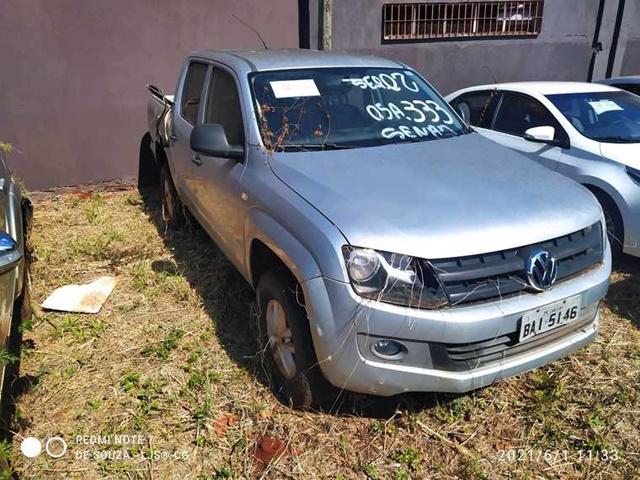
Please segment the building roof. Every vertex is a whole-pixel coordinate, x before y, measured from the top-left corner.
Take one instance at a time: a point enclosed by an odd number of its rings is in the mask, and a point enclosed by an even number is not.
[[[343,51],[323,51],[304,49],[259,49],[255,50],[202,50],[192,53],[191,56],[235,63],[239,61],[249,66],[252,71],[287,69],[293,68],[336,67],[388,67],[401,68],[406,67],[399,62],[369,55],[356,54]]]

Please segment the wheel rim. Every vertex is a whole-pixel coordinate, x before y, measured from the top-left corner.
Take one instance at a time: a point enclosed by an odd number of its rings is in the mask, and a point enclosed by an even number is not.
[[[169,220],[174,218],[175,210],[174,200],[172,194],[170,180],[165,177],[164,182],[164,193],[165,203],[165,220]]]
[[[270,299],[267,305],[266,314],[266,324],[269,343],[276,364],[281,373],[288,379],[294,378],[296,372],[295,355],[295,350],[290,329],[287,322],[285,311],[281,304],[276,299]]]

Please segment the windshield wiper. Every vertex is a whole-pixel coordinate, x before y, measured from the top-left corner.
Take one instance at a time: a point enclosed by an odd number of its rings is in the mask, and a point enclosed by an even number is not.
[[[355,147],[345,145],[341,145],[333,143],[324,143],[320,144],[284,144],[280,147],[285,150],[292,148],[303,150],[335,150],[355,148]]]
[[[636,143],[640,142],[640,137],[634,137],[614,136],[610,136],[612,137],[606,136],[608,137],[591,137],[593,140],[606,143]]]

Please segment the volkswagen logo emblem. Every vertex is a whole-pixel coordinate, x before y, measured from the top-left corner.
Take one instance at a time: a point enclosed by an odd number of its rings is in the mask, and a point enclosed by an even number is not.
[[[532,253],[528,259],[526,267],[527,280],[530,286],[535,290],[540,292],[550,289],[555,282],[557,277],[557,263],[555,258],[546,250],[539,250]]]

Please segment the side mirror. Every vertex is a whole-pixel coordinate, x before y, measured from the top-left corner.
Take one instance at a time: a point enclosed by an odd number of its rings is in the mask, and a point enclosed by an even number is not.
[[[0,232],[0,273],[3,273],[16,267],[23,256],[15,240],[10,235],[5,232]]]
[[[210,156],[234,159],[242,159],[244,155],[244,148],[240,145],[229,145],[227,137],[224,128],[221,124],[213,123],[211,124],[205,124],[194,127],[190,136],[190,145],[192,150],[205,155]]]
[[[525,140],[536,143],[541,143],[556,146],[563,148],[569,148],[566,141],[554,138],[555,136],[555,128],[551,126],[540,126],[531,128],[525,131],[524,136]]]

